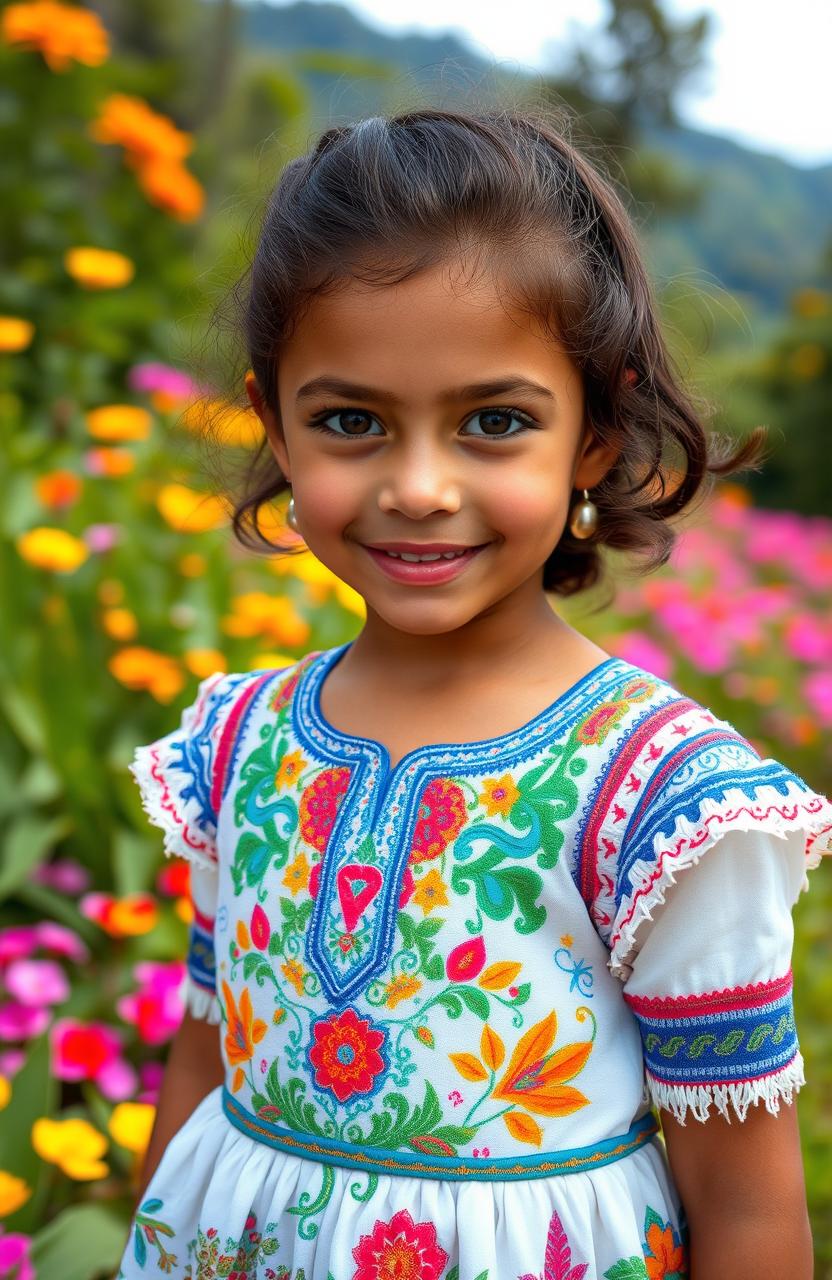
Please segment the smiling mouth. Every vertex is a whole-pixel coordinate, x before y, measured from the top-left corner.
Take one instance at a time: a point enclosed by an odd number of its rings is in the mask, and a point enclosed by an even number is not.
[[[453,560],[458,559],[474,551],[480,550],[485,544],[455,546],[448,544],[427,544],[422,548],[409,547],[405,544],[381,545],[365,544],[368,550],[395,559],[411,563],[427,563],[442,560]]]

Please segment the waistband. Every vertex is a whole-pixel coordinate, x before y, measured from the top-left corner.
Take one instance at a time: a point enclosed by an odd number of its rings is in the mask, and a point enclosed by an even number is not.
[[[627,1132],[585,1147],[502,1159],[472,1159],[456,1156],[448,1157],[401,1149],[392,1150],[373,1146],[360,1146],[325,1137],[303,1134],[274,1124],[250,1113],[222,1086],[222,1108],[230,1123],[249,1137],[279,1150],[317,1162],[382,1174],[452,1180],[468,1179],[489,1181],[520,1180],[554,1176],[589,1170],[618,1161],[645,1145],[658,1131],[657,1119],[650,1111],[635,1121]]]

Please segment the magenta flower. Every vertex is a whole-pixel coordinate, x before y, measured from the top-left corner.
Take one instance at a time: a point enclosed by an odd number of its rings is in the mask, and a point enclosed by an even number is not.
[[[21,1048],[14,1048],[0,1052],[0,1073],[10,1079],[14,1076],[19,1069],[24,1065],[26,1058],[26,1051]]]
[[[89,958],[89,949],[76,932],[62,925],[49,921],[43,921],[36,925],[38,944],[46,950],[77,963],[85,963]]]
[[[133,390],[148,394],[160,392],[175,399],[187,400],[202,393],[202,389],[186,373],[159,362],[147,362],[133,366],[128,375],[128,384]]]
[[[139,985],[138,989],[119,998],[115,1004],[120,1017],[137,1028],[140,1040],[147,1044],[161,1044],[170,1039],[181,1023],[184,1013],[184,1000],[182,989],[187,966],[181,961],[166,963],[148,961],[137,964],[132,972]]]
[[[90,883],[90,875],[86,868],[72,858],[64,858],[48,863],[38,864],[29,877],[32,881],[51,887],[62,893],[76,895],[84,891]]]
[[[832,725],[832,672],[826,671],[816,671],[807,676],[803,682],[803,692],[812,710],[824,726]]]
[[[67,999],[70,993],[70,987],[63,969],[54,960],[18,959],[9,965],[4,977],[5,985],[11,995],[15,997],[21,1004],[34,1007],[61,1003]]]
[[[35,1280],[36,1273],[30,1258],[31,1238],[19,1233],[6,1233],[0,1226],[0,1276],[12,1280]]]
[[[46,1008],[29,1006],[13,1001],[9,1001],[0,1005],[0,1041],[10,1042],[35,1038],[45,1030],[50,1020],[50,1011]]]
[[[159,1061],[152,1060],[139,1065],[139,1092],[135,1101],[148,1103],[155,1106],[157,1104],[158,1096],[165,1070],[164,1064]]]
[[[16,959],[30,956],[38,945],[38,926],[11,926],[0,931],[0,964]]]
[[[106,1097],[114,1102],[134,1096],[138,1081],[135,1071],[121,1056],[121,1033],[99,1022],[84,1023],[72,1018],[62,1018],[53,1023],[50,1034],[52,1073],[59,1079],[75,1081],[85,1079],[92,1080]]]
[[[672,680],[673,668],[673,659],[665,648],[660,647],[646,632],[639,630],[632,630],[610,637],[607,646],[610,652],[664,680]]]
[[[109,551],[121,541],[121,530],[119,525],[111,523],[97,523],[89,526],[82,532],[82,538],[91,551],[98,553],[103,553]]]

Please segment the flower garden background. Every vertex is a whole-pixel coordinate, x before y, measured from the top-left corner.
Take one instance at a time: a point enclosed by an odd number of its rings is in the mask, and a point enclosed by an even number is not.
[[[164,859],[127,768],[134,746],[168,731],[204,675],[274,665],[348,638],[360,629],[363,601],[306,552],[292,557],[244,555],[231,541],[228,496],[207,479],[204,403],[210,404],[215,455],[231,475],[258,438],[257,421],[177,358],[205,320],[219,264],[233,275],[240,229],[257,204],[243,159],[252,125],[212,120],[204,138],[183,130],[160,104],[173,103],[187,119],[176,60],[117,51],[112,34],[93,10],[37,0],[0,9],[0,114],[4,203],[0,216],[5,256],[0,294],[0,956],[0,1280],[92,1280],[113,1273],[124,1244],[168,1043],[184,1014],[180,988],[190,907],[187,864]],[[832,786],[832,520],[818,514],[757,508],[747,487],[726,484],[689,520],[669,566],[646,579],[622,575],[614,605],[594,614],[583,600],[565,611],[607,649],[672,680],[827,793]],[[829,1005],[832,994],[831,872],[822,866],[798,906],[795,964],[799,1025],[810,1085],[799,1100],[807,1175],[820,1272],[832,1276],[832,1131]],[[749,374],[764,414],[775,400],[799,421],[822,412],[832,353],[832,302],[821,288],[797,292],[770,349]],[[285,157],[306,138],[305,104],[290,78],[270,85],[282,127],[264,154]],[[292,539],[276,509],[273,532]]]

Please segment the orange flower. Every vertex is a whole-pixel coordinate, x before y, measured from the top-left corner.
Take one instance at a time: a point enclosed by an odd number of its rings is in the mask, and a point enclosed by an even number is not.
[[[185,685],[185,676],[176,660],[166,655],[141,646],[133,646],[122,649],[112,656],[107,666],[115,679],[131,690],[148,690],[157,701],[164,704],[171,702]]]
[[[184,663],[188,670],[200,680],[216,672],[227,672],[227,661],[225,657],[219,650],[211,649],[190,649],[184,653]]]
[[[553,1010],[548,1016],[532,1026],[517,1043],[505,1073],[493,1090],[493,1098],[518,1103],[530,1111],[549,1116],[566,1115],[588,1104],[588,1099],[576,1089],[563,1086],[583,1069],[591,1051],[591,1042],[570,1044],[546,1057],[555,1039],[557,1026],[556,1014]]]
[[[120,287],[130,282],[135,274],[135,267],[131,260],[118,252],[87,246],[80,246],[69,249],[64,256],[64,265],[69,275],[81,286],[88,289],[103,289]]]
[[[197,435],[208,435],[222,445],[230,447],[254,447],[263,441],[263,427],[252,408],[238,406],[229,402],[201,397],[186,407],[179,420],[182,426]],[[283,531],[281,522],[273,521],[273,531]]]
[[[35,482],[35,491],[40,502],[45,506],[57,509],[73,505],[80,496],[82,488],[82,481],[75,473],[64,469],[58,469],[38,477]]]
[[[233,614],[222,619],[222,627],[226,634],[241,638],[261,636],[278,645],[291,647],[305,645],[311,633],[309,623],[299,614],[292,600],[286,596],[272,596],[265,592],[255,591],[236,596],[232,602]]]
[[[135,639],[138,633],[138,623],[133,611],[120,607],[106,609],[102,614],[102,628],[109,637],[121,642],[125,642]]]
[[[254,1020],[250,994],[247,987],[243,988],[238,1009],[233,993],[227,982],[223,978],[222,987],[228,1018],[228,1027],[225,1037],[225,1049],[230,1065],[238,1065],[251,1059],[256,1045],[267,1032],[267,1024],[259,1019]]]
[[[179,130],[168,117],[155,112],[142,98],[125,94],[113,94],[106,98],[100,106],[98,116],[89,128],[92,136],[98,143],[123,145],[135,165],[158,160],[181,161],[193,148],[192,136]]]
[[[95,438],[108,441],[127,441],[144,440],[149,436],[152,424],[152,418],[148,411],[141,407],[128,404],[110,404],[90,411],[85,415],[89,433]]]
[[[35,567],[56,572],[73,572],[88,558],[89,550],[84,543],[64,530],[45,527],[38,527],[20,535],[16,540],[17,549],[22,558]]]
[[[139,185],[149,201],[179,221],[192,222],[201,215],[205,201],[205,190],[196,178],[182,165],[175,162],[155,160],[141,166],[138,172]]]
[[[653,1256],[645,1255],[645,1263],[649,1280],[665,1280],[665,1277],[675,1274],[685,1275],[686,1266],[683,1248],[675,1243],[673,1229],[669,1224],[663,1227],[654,1221],[647,1229],[646,1240]]]
[[[88,450],[85,454],[85,464],[87,472],[94,476],[121,477],[131,473],[135,467],[135,458],[127,449],[99,447]]]
[[[109,52],[108,36],[97,15],[88,10],[46,0],[34,0],[34,2],[9,5],[2,14],[2,36],[6,43],[33,49],[41,53],[51,72],[64,72],[73,60],[92,66],[102,65]]]
[[[0,319],[0,353],[14,353],[22,351],[30,345],[34,335],[34,325],[23,318],[3,315]]]

